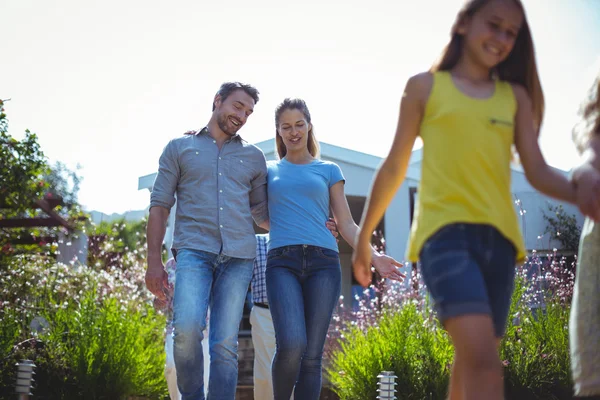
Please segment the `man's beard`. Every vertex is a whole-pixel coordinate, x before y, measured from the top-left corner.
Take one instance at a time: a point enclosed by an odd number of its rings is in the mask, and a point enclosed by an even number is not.
[[[237,132],[241,126],[236,128],[237,127],[230,127],[231,123],[228,121],[228,117],[227,115],[223,115],[217,119],[217,123],[222,132],[223,132],[229,136],[234,137],[237,133]]]

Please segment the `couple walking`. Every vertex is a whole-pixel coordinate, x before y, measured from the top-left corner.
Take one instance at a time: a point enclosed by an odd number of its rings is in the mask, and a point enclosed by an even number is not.
[[[329,323],[340,293],[341,273],[336,235],[338,231],[352,247],[359,228],[352,218],[344,192],[344,178],[338,164],[321,160],[310,113],[304,100],[286,98],[275,110],[276,142],[279,160],[267,163],[261,150],[242,139],[238,133],[252,113],[259,98],[256,88],[236,81],[222,84],[214,98],[212,115],[206,127],[172,140],[164,147],[152,193],[148,226],[148,265],[146,280],[149,290],[159,298],[166,299],[168,280],[161,257],[161,248],[169,213],[177,198],[173,253],[177,261],[173,327],[174,355],[179,390],[184,400],[204,399],[202,339],[209,307],[210,329],[209,341],[210,369],[208,391],[208,399],[234,399],[237,381],[237,337],[246,293],[251,280],[257,245],[252,221],[269,232],[266,275],[267,295],[275,331],[276,350],[272,365],[273,398],[288,400],[293,392],[296,399],[318,399],[321,389],[322,354]],[[371,249],[373,265],[384,278],[402,280],[398,262]],[[362,282],[372,279],[370,267],[354,271]],[[336,224],[327,223],[331,209]]]

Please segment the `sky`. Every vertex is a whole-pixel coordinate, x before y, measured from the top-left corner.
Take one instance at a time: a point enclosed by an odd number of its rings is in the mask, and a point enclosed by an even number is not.
[[[253,114],[239,134],[252,144],[274,138],[274,107],[286,97],[302,97],[309,106],[318,140],[382,157],[387,154],[395,132],[400,97],[407,78],[430,67],[447,42],[461,0],[305,0],[297,3],[272,0],[182,1],[130,0],[0,0],[0,24],[2,28],[0,74],[0,96],[6,103],[10,134],[21,140],[26,128],[38,134],[41,147],[51,162],[60,161],[73,168],[80,164],[81,186],[78,199],[85,209],[109,213],[143,209],[149,204],[149,191],[137,191],[138,177],[156,172],[160,153],[168,141],[186,131],[203,127],[210,118],[213,96],[223,81],[241,81],[254,85],[262,94]],[[577,120],[577,109],[600,64],[600,0],[524,0],[535,44],[539,70],[547,104],[540,144],[549,165],[568,170],[578,160],[571,139],[571,128]]]

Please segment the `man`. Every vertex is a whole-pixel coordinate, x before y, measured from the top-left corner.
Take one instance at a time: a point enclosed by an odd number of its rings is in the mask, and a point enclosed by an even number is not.
[[[169,289],[167,295],[167,301],[160,300],[158,297],[154,297],[154,308],[165,313],[167,318],[165,330],[164,344],[166,359],[164,373],[168,388],[169,394],[171,400],[182,400],[177,385],[177,376],[173,356],[173,340],[172,336],[173,330],[172,322],[173,316],[173,293],[175,282],[176,262],[174,258],[170,258],[164,266],[168,276]],[[209,368],[208,339],[208,325],[203,332],[204,339],[202,343],[204,362],[204,368],[206,372]],[[208,380],[209,374],[205,372],[204,377],[204,385],[208,387]]]
[[[254,350],[254,364],[253,369],[254,391],[254,400],[269,399],[273,399],[273,389],[272,382],[271,365],[276,346],[274,329],[271,315],[268,304],[266,288],[266,279],[267,247],[268,235],[260,235],[256,235],[257,249],[257,255],[254,263],[251,289],[253,304],[250,315],[251,331]]]
[[[266,178],[267,173],[265,157],[257,147],[242,140],[237,132],[243,127],[258,101],[258,92],[254,87],[236,82],[222,84],[214,98],[212,115],[207,125],[196,133],[171,140],[164,149],[159,162],[159,168],[152,192],[147,232],[148,240],[148,267],[146,273],[146,283],[149,290],[163,300],[169,283],[160,255],[168,216],[177,195],[177,205],[173,249],[177,262],[174,302],[174,357],[177,373],[177,384],[183,400],[204,399],[202,339],[209,305],[211,333],[209,339],[210,354],[209,399],[235,399],[238,371],[237,338],[246,292],[251,280],[253,261],[256,255],[256,242],[252,221],[268,230]]]

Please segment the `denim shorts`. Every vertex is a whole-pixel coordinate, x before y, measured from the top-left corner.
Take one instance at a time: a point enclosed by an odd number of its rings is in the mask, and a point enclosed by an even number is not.
[[[438,316],[442,323],[450,318],[473,314],[487,314],[491,316],[496,337],[504,336],[514,286],[516,251],[515,246],[495,228],[489,225],[458,223],[444,226],[427,240],[420,253],[420,265],[421,273],[433,300]]]

